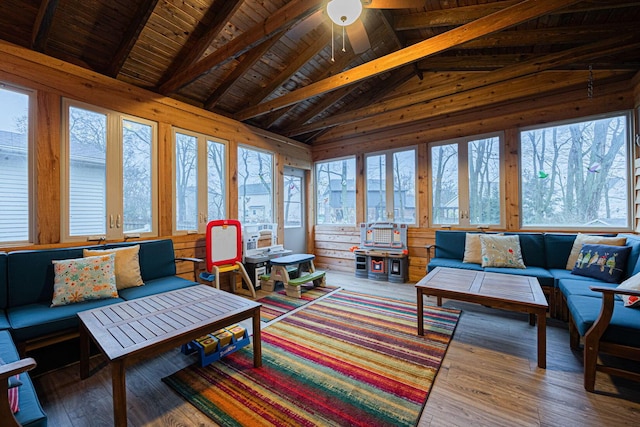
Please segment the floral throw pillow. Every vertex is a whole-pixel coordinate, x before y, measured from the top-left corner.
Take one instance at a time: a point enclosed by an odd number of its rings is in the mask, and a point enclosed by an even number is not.
[[[52,302],[52,307],[92,300],[118,297],[115,276],[115,254],[108,254],[99,256],[53,261],[54,269],[54,290]]]
[[[527,267],[523,263],[519,239],[518,235],[501,236],[487,235],[481,235],[480,239],[482,255],[482,267],[506,267],[523,269]]]
[[[83,257],[103,255],[115,253],[115,267],[116,285],[118,290],[127,288],[145,285],[141,276],[139,257],[140,244],[128,247],[114,248],[105,250],[83,249]]]
[[[633,276],[622,282],[617,288],[620,289],[633,290],[640,291],[640,273],[638,273]],[[620,295],[620,296],[624,302],[625,307],[640,307],[640,297],[627,295]]]
[[[594,244],[584,244],[579,254],[576,262],[571,274],[590,277],[611,283],[620,283],[625,271],[627,259],[631,251],[631,247],[627,246],[600,245]]]

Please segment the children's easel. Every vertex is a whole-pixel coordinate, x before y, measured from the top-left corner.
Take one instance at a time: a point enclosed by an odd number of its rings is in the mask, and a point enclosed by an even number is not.
[[[229,219],[227,220],[214,220],[208,222],[206,232],[206,264],[207,272],[200,275],[203,280],[210,281],[215,281],[216,288],[220,289],[220,273],[234,272],[234,276],[231,282],[232,292],[236,293],[236,285],[235,274],[240,273],[254,299],[256,294],[253,284],[241,262],[242,258],[242,250],[241,225],[238,220]]]

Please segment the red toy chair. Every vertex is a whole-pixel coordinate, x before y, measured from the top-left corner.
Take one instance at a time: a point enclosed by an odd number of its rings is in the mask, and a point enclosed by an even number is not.
[[[253,297],[256,298],[256,294],[254,286],[245,269],[241,262],[242,252],[241,223],[237,220],[228,219],[230,220],[214,220],[208,222],[206,232],[206,266],[207,272],[200,273],[200,278],[210,282],[215,281],[216,288],[220,289],[220,273],[234,272],[234,277],[231,284],[233,293],[236,293],[236,285],[235,274],[240,273]]]

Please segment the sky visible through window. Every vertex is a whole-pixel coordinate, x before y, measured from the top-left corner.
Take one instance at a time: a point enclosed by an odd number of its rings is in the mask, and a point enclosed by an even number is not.
[[[0,103],[0,131],[18,132],[16,120],[21,117],[26,116],[28,113],[25,100],[26,95],[16,92],[0,88],[0,99],[3,99]]]

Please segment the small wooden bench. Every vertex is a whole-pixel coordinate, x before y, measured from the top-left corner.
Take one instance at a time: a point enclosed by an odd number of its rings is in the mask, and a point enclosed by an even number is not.
[[[260,276],[262,289],[269,291],[274,291],[276,282],[283,282],[287,296],[301,298],[301,293],[300,286],[305,283],[313,282],[314,286],[319,286],[324,287],[326,284],[324,271],[315,270],[313,263],[314,255],[308,254],[298,254],[277,258],[270,261],[272,265],[270,274]]]

